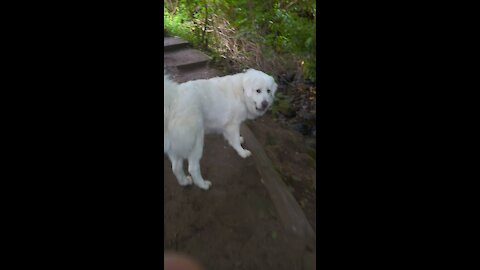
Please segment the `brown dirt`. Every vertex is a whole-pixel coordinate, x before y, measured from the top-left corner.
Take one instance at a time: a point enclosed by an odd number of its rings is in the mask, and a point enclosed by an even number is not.
[[[177,251],[188,254],[201,262],[208,269],[290,269],[304,269],[310,255],[298,238],[285,233],[277,215],[274,207],[256,169],[252,158],[243,159],[226,143],[222,137],[213,135],[206,138],[204,156],[201,162],[202,171],[205,178],[212,181],[213,185],[209,191],[205,191],[193,186],[185,188],[178,185],[171,171],[169,159],[164,157],[165,180],[164,187],[165,231],[164,250],[169,251]]]
[[[309,222],[316,233],[316,157],[315,148],[309,147],[307,141],[315,138],[305,137],[298,132],[286,127],[277,120],[274,120],[271,114],[267,113],[266,115],[254,121],[249,121],[248,124],[251,129],[264,148],[267,155],[274,165],[276,170],[282,175],[284,181],[289,187],[295,198],[302,208]]]
[[[190,255],[201,263],[207,269],[290,269],[314,269],[315,258],[311,249],[297,237],[286,233],[279,219],[275,208],[256,168],[253,158],[242,159],[219,135],[206,135],[204,153],[201,163],[203,176],[214,183],[209,191],[204,191],[194,186],[186,187],[179,186],[171,170],[171,163],[164,154],[164,222],[165,228],[164,251],[175,251]],[[276,122],[268,115],[248,123],[252,131],[265,148],[267,154],[284,180],[291,188],[293,194],[303,209],[312,226],[316,231],[315,205],[316,199],[314,190],[316,173],[314,159],[315,151],[306,147],[302,136]],[[205,68],[186,72],[169,67],[172,78],[179,82],[221,75],[217,70]]]
[[[267,155],[274,165],[276,170],[283,176],[283,180],[291,189],[292,193],[304,211],[308,220],[316,233],[316,84],[301,80],[296,80],[294,76],[285,75],[277,76],[279,87],[277,93],[290,98],[288,112],[279,112],[274,115],[270,112],[255,121],[249,121],[249,126],[264,148]],[[242,72],[228,59],[215,59],[211,65],[225,73],[231,73]]]

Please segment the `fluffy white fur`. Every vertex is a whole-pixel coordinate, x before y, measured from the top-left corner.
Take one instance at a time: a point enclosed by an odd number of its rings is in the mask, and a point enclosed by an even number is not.
[[[241,147],[243,140],[239,133],[241,123],[246,119],[253,119],[263,115],[273,103],[274,95],[277,89],[277,85],[272,77],[262,72],[250,68],[244,73],[222,77],[217,77],[206,80],[196,80],[178,84],[172,81],[165,74],[164,79],[164,151],[172,162],[172,169],[180,185],[185,186],[193,183],[199,187],[206,190],[211,186],[211,182],[203,179],[201,174],[199,162],[203,154],[204,134],[209,133],[221,133],[229,143],[243,159],[250,156],[251,152]],[[186,176],[183,169],[183,159],[188,159],[188,170],[191,176]]]

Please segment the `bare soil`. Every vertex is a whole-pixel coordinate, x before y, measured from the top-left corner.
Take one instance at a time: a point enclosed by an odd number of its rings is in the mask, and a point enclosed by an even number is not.
[[[164,250],[185,253],[196,259],[207,269],[276,269],[280,270],[315,269],[314,247],[307,246],[295,236],[286,233],[254,163],[254,158],[242,159],[219,135],[206,135],[204,153],[201,163],[203,177],[213,182],[211,190],[205,191],[194,186],[186,187],[179,186],[171,170],[171,163],[164,154],[164,223],[165,227]],[[315,202],[316,174],[314,137],[305,137],[287,125],[282,123],[282,119],[272,117],[272,113],[247,123],[264,148],[268,156],[299,203],[316,232]],[[218,70],[205,68],[186,72],[172,68],[168,70],[174,80],[179,82],[222,75]]]
[[[278,120],[274,119],[270,113],[254,121],[247,122],[249,126],[256,137],[261,143],[267,155],[274,165],[275,168],[280,174],[304,212],[310,224],[316,233],[316,149],[311,146],[313,137],[307,137],[296,131],[287,127]]]
[[[286,269],[311,269],[311,253],[298,238],[285,233],[274,207],[265,188],[262,183],[252,158],[243,159],[226,143],[221,136],[207,136],[204,152],[204,157],[201,162],[203,176],[214,183],[209,191],[204,191],[194,186],[186,187],[179,186],[171,172],[169,159],[164,157],[165,180],[164,185],[164,214],[165,231],[164,250],[169,251],[176,251],[188,254],[200,261],[208,269]]]

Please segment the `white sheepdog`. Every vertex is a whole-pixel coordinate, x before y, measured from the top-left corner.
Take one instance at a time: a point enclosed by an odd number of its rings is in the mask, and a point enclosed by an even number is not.
[[[213,78],[205,80],[196,80],[179,84],[170,80],[167,75],[164,75],[164,151],[168,156],[172,164],[172,169],[180,185],[185,186],[193,183],[199,187],[206,190],[211,186],[211,182],[203,179],[201,174],[199,161],[202,157],[205,133],[221,133],[229,143],[243,159],[250,156],[251,152],[241,147],[244,138],[240,136],[240,125],[246,119],[253,119],[263,115],[273,103],[275,93],[277,89],[277,85],[272,77],[260,71],[250,69],[245,72],[234,75]],[[183,159],[188,159],[188,171],[191,176],[186,176],[183,169]]]

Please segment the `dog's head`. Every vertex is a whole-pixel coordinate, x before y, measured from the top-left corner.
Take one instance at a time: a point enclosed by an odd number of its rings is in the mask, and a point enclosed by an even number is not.
[[[272,77],[262,72],[252,69],[248,69],[243,75],[243,86],[246,99],[246,104],[249,111],[252,114],[256,117],[264,114],[272,104],[274,99],[274,96],[278,86],[277,85]]]

